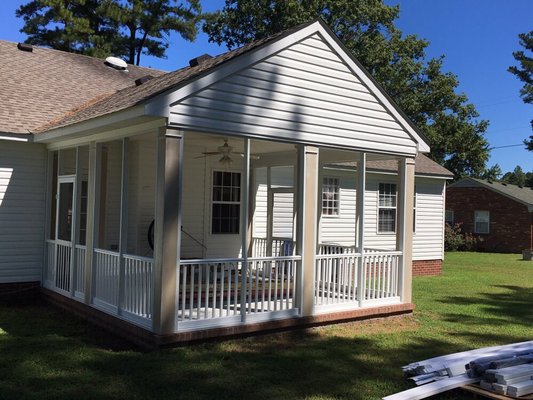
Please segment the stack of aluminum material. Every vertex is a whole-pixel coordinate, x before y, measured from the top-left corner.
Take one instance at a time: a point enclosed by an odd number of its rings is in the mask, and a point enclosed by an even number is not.
[[[495,387],[501,394],[503,390],[493,384],[501,385],[494,374],[494,382],[487,381],[493,371],[525,365],[533,367],[533,341],[484,348],[446,355],[413,363],[401,368],[404,372],[418,387],[383,398],[385,400],[413,400],[422,399],[438,393],[485,380],[484,387],[488,388],[487,382],[491,384],[491,390],[496,391]],[[518,396],[528,393],[529,385],[521,381],[506,385],[505,394]],[[515,379],[514,375],[508,379]],[[513,390],[509,388],[513,384]]]
[[[480,384],[481,387],[487,390],[495,392],[499,394],[517,397],[524,396],[533,393],[533,363],[524,364],[498,369],[487,369],[484,374]]]

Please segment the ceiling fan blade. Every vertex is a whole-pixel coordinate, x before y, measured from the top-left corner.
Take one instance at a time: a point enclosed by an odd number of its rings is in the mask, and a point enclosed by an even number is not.
[[[259,155],[255,155],[251,154],[250,157],[251,159],[256,160],[260,159],[260,156]],[[242,157],[244,157],[244,153],[241,153],[233,152],[233,154],[237,154]]]

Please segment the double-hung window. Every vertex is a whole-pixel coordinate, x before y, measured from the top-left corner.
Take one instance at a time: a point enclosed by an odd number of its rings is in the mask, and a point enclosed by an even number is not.
[[[340,207],[340,189],[339,178],[329,177],[323,177],[322,194],[322,214],[326,216],[338,216]]]
[[[241,179],[241,174],[237,172],[217,171],[213,171],[212,206],[212,234],[239,234],[240,216]]]
[[[484,234],[488,234],[490,229],[489,230],[490,222],[490,212],[488,211],[476,210],[475,213],[475,227],[474,229],[475,233]]]
[[[379,186],[378,215],[378,233],[394,233],[396,230],[396,217],[397,199],[396,184],[388,183],[380,183]]]
[[[446,224],[453,225],[454,223],[454,211],[452,210],[445,210],[445,222]]]

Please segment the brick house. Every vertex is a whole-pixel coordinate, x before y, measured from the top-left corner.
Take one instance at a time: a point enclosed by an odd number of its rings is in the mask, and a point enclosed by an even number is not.
[[[484,240],[479,246],[479,250],[509,253],[518,253],[525,249],[533,248],[533,188],[519,186],[471,178],[466,178],[446,187],[446,223],[462,223],[462,232],[471,232]]]

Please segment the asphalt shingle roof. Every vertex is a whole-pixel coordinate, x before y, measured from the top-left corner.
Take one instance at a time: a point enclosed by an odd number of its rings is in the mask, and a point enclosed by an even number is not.
[[[45,124],[86,103],[128,87],[135,86],[134,80],[146,75],[161,76],[163,71],[129,65],[127,71],[119,71],[105,65],[104,60],[87,56],[34,46],[32,52],[22,51],[17,48],[17,43],[6,41],[0,41],[0,95],[2,107],[0,107],[0,132],[22,134],[33,133]]]
[[[465,178],[449,186],[449,188],[453,188],[454,186],[461,187],[468,187],[464,183],[472,182],[478,186],[485,187],[517,200],[530,206],[533,206],[533,188],[527,187],[522,187],[515,185],[509,184],[505,184],[498,182],[490,182],[486,180],[479,179],[473,178]]]
[[[423,154],[419,152],[415,159],[415,174],[422,175],[435,176],[453,178],[453,173]],[[398,169],[398,164],[396,160],[369,160],[367,163],[367,169],[369,170],[383,172],[396,172]],[[337,165],[346,166],[356,168],[357,164],[356,162],[343,162],[345,163],[334,164]]]

